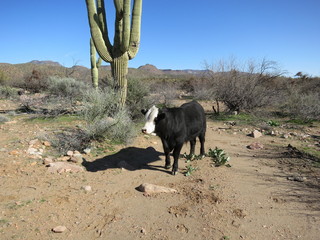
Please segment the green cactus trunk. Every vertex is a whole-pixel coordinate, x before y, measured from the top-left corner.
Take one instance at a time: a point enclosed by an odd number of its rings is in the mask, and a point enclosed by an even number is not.
[[[113,77],[115,82],[115,86],[120,94],[120,103],[123,107],[125,104],[127,93],[127,83],[128,61],[134,58],[139,50],[140,40],[141,13],[142,9],[142,0],[134,0],[132,12],[132,17],[130,22],[130,14],[131,0],[114,0],[116,12],[115,27],[114,44],[112,45],[109,40],[107,26],[104,0],[96,0],[97,4],[97,8],[95,5],[95,0],[86,0],[91,36],[96,49],[100,57],[105,61],[110,63]]]
[[[112,75],[115,82],[115,89],[119,92],[120,98],[120,104],[124,107],[127,95],[127,82],[128,66],[129,58],[127,54],[122,54],[121,56],[114,58],[113,62],[111,63]]]

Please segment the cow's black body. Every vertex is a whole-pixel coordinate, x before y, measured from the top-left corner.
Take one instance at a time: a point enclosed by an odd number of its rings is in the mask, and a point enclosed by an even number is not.
[[[170,158],[170,152],[173,151],[174,165],[173,163],[172,174],[175,175],[178,169],[178,160],[182,147],[184,143],[190,141],[190,154],[194,154],[195,149],[196,139],[198,137],[201,145],[200,150],[200,155],[205,155],[204,144],[205,140],[206,124],[206,119],[205,115],[204,110],[200,104],[195,101],[183,104],[180,108],[167,108],[159,110],[159,114],[155,120],[155,132],[161,139],[166,157],[165,164],[166,169],[171,167]]]

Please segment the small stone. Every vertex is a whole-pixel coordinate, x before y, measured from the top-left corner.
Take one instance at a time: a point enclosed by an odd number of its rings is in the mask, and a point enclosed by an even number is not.
[[[282,138],[287,139],[289,138],[289,135],[288,134],[284,134],[283,133]]]
[[[13,150],[9,152],[9,156],[10,155],[16,156],[20,154],[18,150]]]
[[[54,162],[49,164],[48,172],[54,173],[71,172],[75,172],[75,173],[79,172],[83,172],[85,170],[80,166],[64,162]]]
[[[145,235],[146,235],[146,230],[143,228],[141,228],[140,232]]]
[[[64,226],[57,226],[53,228],[52,231],[56,233],[60,233],[64,232],[67,228]]]
[[[139,191],[144,192],[149,194],[152,193],[176,193],[177,191],[177,190],[170,188],[165,187],[152,184],[144,183],[145,184],[141,184],[138,188]]]
[[[253,138],[258,138],[262,136],[262,133],[260,131],[256,130],[254,130],[251,135],[252,135]]]
[[[256,143],[253,143],[246,147],[252,150],[263,149],[264,147],[264,145],[260,143],[254,142]]]
[[[48,165],[53,162],[53,159],[50,157],[48,157],[44,159],[43,162],[44,165]]]
[[[70,160],[70,156],[62,156],[56,159],[59,161],[66,161]]]
[[[47,147],[50,147],[51,145],[52,144],[48,141],[43,141],[43,145]]]
[[[83,186],[82,189],[83,189],[87,192],[92,191],[92,187],[88,185],[89,186]]]
[[[86,154],[90,154],[91,153],[91,149],[89,148],[87,148],[82,151]]]
[[[73,156],[74,152],[72,151],[68,151],[67,154],[67,156],[71,156],[69,157]]]

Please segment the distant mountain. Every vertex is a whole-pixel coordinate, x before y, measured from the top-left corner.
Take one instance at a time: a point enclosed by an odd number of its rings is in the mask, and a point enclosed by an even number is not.
[[[83,80],[89,82],[91,81],[91,74],[90,69],[83,66],[75,66],[68,68],[61,65],[60,63],[48,60],[44,61],[34,60],[27,63],[18,64],[0,63],[0,73],[4,74],[6,78],[10,81],[22,81],[31,74],[35,70],[39,72],[44,76],[50,76],[71,77],[79,80]],[[147,64],[136,68],[128,68],[128,77],[139,79],[153,80],[170,79],[186,79],[204,74],[206,72],[203,70],[192,70],[188,69],[184,70],[178,70],[166,69],[162,70],[151,64]],[[99,78],[111,78],[111,69],[110,65],[106,65],[99,68]]]
[[[46,61],[32,60],[34,61],[27,62],[29,63],[38,65],[42,65],[57,66],[62,66],[60,63],[48,60]]]

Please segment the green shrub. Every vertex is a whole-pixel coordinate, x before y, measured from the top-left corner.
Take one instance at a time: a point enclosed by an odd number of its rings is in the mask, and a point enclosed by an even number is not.
[[[0,124],[6,122],[10,121],[10,119],[5,116],[1,116],[0,114]]]
[[[138,119],[144,117],[141,113],[141,109],[143,109],[151,105],[151,102],[149,98],[150,93],[149,84],[148,84],[137,79],[129,79],[128,82],[128,92],[127,97],[126,104],[133,119]]]
[[[53,95],[64,97],[76,100],[78,100],[82,98],[84,93],[88,88],[89,90],[89,85],[83,82],[76,80],[72,78],[49,77],[47,81],[48,85],[48,91]]]
[[[289,96],[288,100],[284,106],[282,107],[289,112],[289,113],[293,118],[297,118],[302,119],[307,121],[312,120],[320,120],[320,93],[316,92],[303,93],[296,91]]]
[[[18,93],[17,89],[7,86],[0,86],[0,98],[12,98],[17,97],[17,91]]]
[[[84,132],[92,139],[99,140],[108,139],[117,142],[129,142],[134,135],[134,126],[127,109],[125,108],[121,108],[119,104],[119,96],[113,91],[109,89],[100,90],[92,89],[86,92],[83,99],[83,109],[81,115],[82,118],[86,121],[86,125],[84,127]]]

